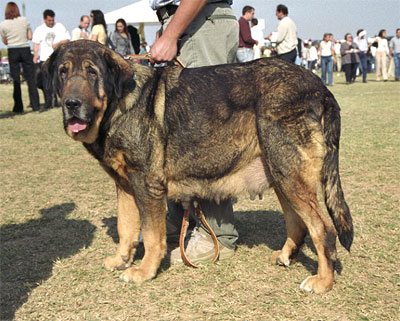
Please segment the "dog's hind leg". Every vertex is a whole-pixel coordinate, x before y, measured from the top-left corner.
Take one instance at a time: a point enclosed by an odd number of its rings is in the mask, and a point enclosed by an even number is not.
[[[282,194],[278,188],[274,188],[282,207],[286,224],[287,234],[287,239],[282,249],[278,251],[274,251],[271,256],[271,262],[274,264],[288,266],[296,261],[299,250],[304,241],[304,238],[307,232],[307,228],[302,220],[296,213],[292,208],[286,199]]]
[[[260,141],[265,155],[267,165],[273,181],[274,186],[278,191],[278,195],[283,201],[283,208],[288,226],[288,241],[282,250],[284,262],[291,255],[303,236],[303,225],[300,225],[300,233],[293,225],[300,220],[293,219],[294,215],[293,210],[307,228],[317,251],[318,259],[318,274],[308,278],[301,284],[301,288],[311,292],[322,293],[332,288],[333,284],[333,269],[336,258],[336,231],[332,223],[324,214],[317,198],[317,188],[319,184],[324,152],[322,139],[318,139],[318,126],[314,126],[310,121],[305,127],[305,122],[297,120],[292,123],[284,123],[280,120],[275,120],[267,115],[261,115],[258,119],[258,128]],[[291,244],[292,240],[296,245]]]
[[[118,208],[117,227],[119,238],[119,242],[116,253],[115,255],[107,257],[103,263],[103,267],[112,271],[116,269],[120,270],[128,268],[131,264],[136,251],[136,248],[139,242],[140,228],[140,218],[138,209],[134,197],[117,186]]]
[[[333,277],[334,263],[336,259],[336,232],[334,226],[324,214],[318,202],[316,188],[311,188],[305,184],[291,181],[290,184],[292,187],[288,188],[286,184],[279,185],[282,193],[290,203],[290,205],[307,227],[312,240],[316,249],[318,257],[318,270],[317,275],[309,277],[301,284],[300,288],[310,292],[323,293],[331,289],[333,285]]]

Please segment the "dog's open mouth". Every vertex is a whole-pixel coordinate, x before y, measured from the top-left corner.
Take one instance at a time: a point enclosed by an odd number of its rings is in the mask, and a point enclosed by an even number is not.
[[[88,123],[75,117],[74,117],[68,121],[68,128],[74,133],[78,133],[86,129],[88,124]]]

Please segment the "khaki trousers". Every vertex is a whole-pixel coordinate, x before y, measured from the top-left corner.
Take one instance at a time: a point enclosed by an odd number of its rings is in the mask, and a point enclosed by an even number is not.
[[[381,79],[381,75],[383,75],[383,79],[386,80],[388,79],[387,70],[387,59],[386,52],[384,51],[377,51],[376,54],[375,58],[376,60],[376,79],[379,80]]]

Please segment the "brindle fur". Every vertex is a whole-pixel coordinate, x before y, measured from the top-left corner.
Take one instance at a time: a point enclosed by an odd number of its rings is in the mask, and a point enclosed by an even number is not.
[[[287,228],[287,239],[281,251],[273,252],[273,262],[287,266],[294,260],[308,230],[318,252],[318,273],[304,281],[301,286],[304,290],[322,293],[332,288],[337,234],[342,245],[349,251],[353,238],[352,219],[343,195],[339,176],[338,159],[340,128],[340,109],[333,96],[315,75],[308,71],[279,59],[264,59],[242,64],[231,64],[191,69],[183,69],[179,67],[150,68],[124,60],[117,54],[96,42],[78,41],[60,46],[46,63],[44,70],[60,96],[63,105],[64,125],[67,134],[84,145],[116,183],[118,192],[118,230],[120,241],[116,254],[106,259],[104,265],[108,269],[126,269],[121,276],[123,280],[138,283],[154,277],[166,250],[166,197],[186,203],[198,198],[221,200],[246,192],[252,196],[262,194],[269,186],[274,189],[282,206]],[[139,267],[130,267],[141,229],[146,253]],[[89,123],[88,128],[78,133],[72,133],[67,124],[73,116]],[[326,206],[334,224],[325,216],[317,198],[317,189],[321,184]],[[80,105],[72,108],[65,105],[70,98],[78,101]]]

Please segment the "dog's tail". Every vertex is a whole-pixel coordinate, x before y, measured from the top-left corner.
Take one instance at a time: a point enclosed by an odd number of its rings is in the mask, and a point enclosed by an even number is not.
[[[322,171],[322,180],[321,180],[326,206],[336,229],[340,243],[349,251],[353,240],[353,226],[351,214],[344,198],[339,172],[339,154],[340,122],[340,108],[330,91],[325,99],[324,124],[324,135],[327,147],[327,152],[325,156]]]

